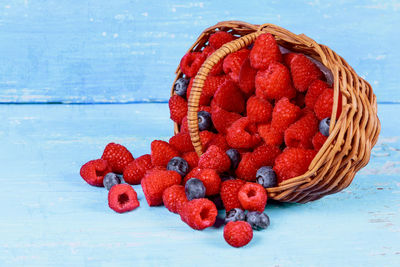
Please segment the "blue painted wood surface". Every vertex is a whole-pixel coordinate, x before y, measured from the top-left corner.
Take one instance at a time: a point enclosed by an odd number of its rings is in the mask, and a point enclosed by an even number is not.
[[[133,104],[129,105],[0,105],[0,165],[1,169],[0,220],[0,266],[196,266],[345,266],[400,266],[400,145],[398,105],[379,105],[379,113],[382,123],[382,131],[379,142],[374,150],[369,165],[358,173],[350,187],[341,192],[307,204],[276,204],[267,206],[266,211],[271,219],[271,226],[265,231],[255,232],[253,241],[245,248],[235,249],[226,244],[222,236],[222,228],[213,228],[196,232],[180,221],[178,216],[169,212],[163,207],[148,208],[140,186],[133,186],[137,191],[141,205],[137,210],[123,214],[117,214],[107,206],[107,190],[88,186],[79,176],[79,167],[87,161],[100,156],[105,145],[112,141],[124,144],[137,156],[149,152],[150,141],[157,138],[167,139],[172,134],[172,125],[168,119],[168,108],[166,104]]]
[[[175,69],[183,55],[203,29],[223,20],[241,20],[253,23],[274,23],[297,33],[305,33],[317,41],[329,46],[346,59],[360,75],[366,78],[373,86],[379,101],[400,101],[398,73],[400,64],[400,54],[398,47],[400,40],[400,3],[394,0],[336,1],[303,0],[299,1],[245,1],[237,0],[227,1],[131,0],[97,1],[89,0],[76,1],[70,0],[63,1],[47,0],[35,1],[29,0],[3,0],[0,4],[0,102],[76,102],[81,103],[167,100]]]

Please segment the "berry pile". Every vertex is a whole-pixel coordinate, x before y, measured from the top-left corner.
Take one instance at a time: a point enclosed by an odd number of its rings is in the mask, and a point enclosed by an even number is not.
[[[131,211],[139,206],[136,193],[130,185],[141,184],[148,206],[164,205],[169,211],[180,215],[181,220],[193,229],[202,230],[215,224],[219,209],[226,209],[224,236],[227,243],[234,247],[240,247],[250,243],[254,231],[267,228],[271,222],[264,211],[268,198],[266,188],[271,188],[288,179],[304,174],[317,152],[328,138],[333,102],[333,90],[324,74],[311,59],[302,54],[287,52],[283,54],[274,37],[268,33],[260,35],[251,46],[230,54],[214,66],[204,84],[198,114],[200,141],[205,152],[198,158],[191,141],[187,124],[188,100],[194,78],[202,64],[215,50],[236,37],[227,32],[219,31],[210,36],[208,44],[201,52],[189,52],[181,59],[180,68],[184,75],[175,82],[173,96],[169,99],[170,118],[179,125],[180,132],[173,136],[168,141],[154,140],[151,144],[151,153],[136,158],[122,145],[111,143],[107,145],[101,158],[84,164],[81,169],[81,177],[92,186],[105,186],[109,191],[109,207],[118,212]],[[341,104],[339,100],[337,118],[341,111]]]

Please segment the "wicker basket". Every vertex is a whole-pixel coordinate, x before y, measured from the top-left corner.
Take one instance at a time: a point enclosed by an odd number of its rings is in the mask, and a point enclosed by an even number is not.
[[[290,50],[305,54],[319,61],[332,71],[334,80],[334,106],[331,118],[336,118],[339,90],[342,95],[342,111],[338,120],[331,119],[330,135],[311,163],[306,174],[283,181],[276,187],[267,189],[269,198],[284,202],[293,202],[304,203],[318,199],[326,195],[338,192],[349,186],[358,170],[365,166],[369,161],[371,150],[377,141],[380,130],[380,124],[377,114],[377,107],[376,98],[369,83],[360,77],[356,73],[346,61],[325,45],[320,44],[303,34],[297,35],[287,30],[272,24],[255,25],[238,21],[224,21],[203,31],[189,51],[200,51],[205,45],[210,35],[219,30],[228,31],[240,38],[225,44],[211,55],[203,64],[195,78],[188,101],[188,126],[192,142],[197,153],[201,156],[202,150],[199,134],[197,114],[199,105],[199,100],[205,80],[212,67],[228,54],[235,52],[249,45],[262,33],[268,32],[274,36],[278,44]],[[176,80],[183,75],[178,66]],[[179,132],[178,124],[174,124],[175,133]]]

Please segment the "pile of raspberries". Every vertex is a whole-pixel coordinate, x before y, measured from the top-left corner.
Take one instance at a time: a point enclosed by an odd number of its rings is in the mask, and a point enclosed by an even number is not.
[[[131,185],[141,185],[149,207],[163,205],[171,212],[179,214],[182,221],[195,230],[202,230],[215,224],[219,209],[226,209],[224,232],[224,239],[233,247],[245,246],[253,238],[253,231],[267,228],[271,222],[264,211],[268,198],[266,188],[275,187],[285,180],[304,174],[316,154],[328,137],[334,95],[331,82],[315,61],[304,55],[282,49],[271,34],[261,34],[252,45],[230,54],[214,66],[206,80],[201,96],[198,114],[200,138],[204,153],[199,157],[194,150],[188,131],[187,116],[187,103],[193,80],[205,59],[224,44],[237,38],[229,32],[220,31],[211,35],[207,44],[201,52],[189,52],[181,59],[180,68],[184,75],[175,82],[173,96],[169,99],[170,118],[179,125],[179,132],[166,141],[154,140],[151,144],[151,153],[135,158],[123,145],[112,143],[107,145],[100,159],[89,161],[81,167],[80,174],[87,183],[94,186],[104,186],[109,190],[108,199],[110,208],[119,213],[135,210],[140,205],[135,191]],[[341,101],[338,102],[337,118],[341,111]]]

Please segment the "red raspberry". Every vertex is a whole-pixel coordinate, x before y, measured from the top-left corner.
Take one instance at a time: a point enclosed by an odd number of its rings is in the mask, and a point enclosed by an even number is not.
[[[196,178],[197,178],[202,181],[206,189],[206,196],[217,195],[220,191],[220,187],[221,181],[220,177],[217,172],[213,169],[202,169],[199,173]]]
[[[273,106],[266,100],[259,98],[255,96],[253,96],[248,99],[247,104],[247,117],[249,118],[250,122],[261,123],[266,123],[270,122],[272,115]]]
[[[137,158],[126,166],[123,173],[123,177],[124,179],[127,183],[137,185],[135,184],[140,184],[141,180],[144,176],[148,170],[152,169],[153,166],[151,162],[151,155],[147,154],[146,154]]]
[[[173,158],[174,157],[179,156],[179,152],[168,143],[164,141],[160,140],[154,140],[151,144],[151,152],[152,164],[155,166],[164,166],[164,167],[168,164],[169,160]]]
[[[198,166],[198,164],[199,158],[196,152],[188,152],[183,154],[182,158],[186,160],[188,163],[190,170]]]
[[[187,116],[185,116],[182,121],[180,128],[180,132],[184,133],[185,132],[187,133],[188,131],[189,133],[188,128]]]
[[[180,214],[182,220],[186,223],[192,228],[198,230],[202,230],[208,227],[213,226],[216,220],[218,213],[216,206],[213,202],[205,198],[201,198],[199,199],[194,199],[185,203],[182,207]]]
[[[290,67],[290,63],[293,58],[296,54],[297,53],[286,53],[288,54],[284,54],[283,57],[283,63],[288,67]]]
[[[275,159],[281,152],[281,150],[276,146],[265,144],[264,144],[254,149],[254,150],[251,155],[253,161],[257,169],[263,166],[273,166]]]
[[[176,135],[172,136],[169,140],[169,144],[174,148],[181,153],[190,152],[190,151],[194,151],[194,147],[193,147],[189,133],[177,133]]]
[[[211,114],[211,107],[210,106],[206,106],[202,105],[199,107],[199,111],[205,111]]]
[[[238,83],[239,81],[239,76],[242,64],[248,58],[250,51],[247,49],[242,49],[238,51],[230,54],[226,56],[223,62],[223,71],[230,76],[230,77],[234,82]]]
[[[250,122],[249,117],[243,117],[235,122],[228,128],[227,133],[226,139],[229,145],[233,148],[252,148],[256,146],[261,140],[258,134],[254,134],[251,128],[256,126]]]
[[[269,33],[265,33],[258,36],[254,43],[254,45],[250,53],[250,58],[251,66],[256,69],[266,69],[271,63],[276,62],[282,62],[282,55],[276,42],[275,38]]]
[[[329,137],[324,136],[321,132],[317,132],[312,139],[312,143],[315,150],[317,151],[321,150],[320,149],[323,145],[327,139]]]
[[[280,146],[283,142],[283,133],[279,131],[272,127],[271,126],[270,124],[260,124],[258,127],[258,132],[260,136],[264,141],[265,143],[269,145],[273,145]]]
[[[209,41],[210,46],[215,49],[215,50],[219,48],[224,44],[229,42],[235,39],[233,35],[230,33],[228,33],[223,31],[219,31],[217,32],[216,32],[210,36]]]
[[[213,97],[217,90],[227,79],[228,78],[224,75],[216,76],[212,76],[208,75],[205,81],[202,92],[205,96],[210,98]]]
[[[219,106],[214,106],[212,109],[211,117],[214,126],[219,133],[226,134],[227,130],[232,124],[233,123],[242,117],[241,115],[237,113],[229,112],[218,107]]]
[[[243,209],[250,211],[256,211],[263,212],[265,208],[265,206],[267,202],[267,193],[264,187],[261,185],[257,183],[251,183],[247,182],[244,186],[241,187],[238,193],[238,198],[240,202]]]
[[[183,58],[181,59],[180,66],[181,71],[187,76],[190,77],[194,77],[197,73],[206,58],[201,52],[187,52],[189,53],[185,54]]]
[[[181,185],[173,185],[164,190],[164,191],[162,195],[162,199],[165,206],[169,211],[175,213],[179,213],[179,212],[184,204],[188,201],[186,195],[185,191],[185,187]]]
[[[130,211],[140,206],[140,204],[137,198],[137,194],[133,188],[130,185],[126,184],[117,184],[113,186],[112,186],[109,192],[108,193],[108,204],[110,208],[119,213],[122,213]]]
[[[238,83],[239,87],[243,93],[247,96],[249,96],[253,94],[255,90],[255,79],[257,72],[257,70],[251,67],[250,62],[251,61],[247,58],[243,63],[240,70],[239,75],[239,79]]]
[[[288,98],[284,97],[279,100],[275,105],[274,109],[273,109],[271,125],[273,128],[283,133],[289,126],[291,124],[296,121],[299,116],[301,111],[300,108],[290,102]]]
[[[300,119],[291,125],[285,130],[284,137],[286,146],[291,147],[298,147],[308,149],[312,149],[312,139],[315,134],[318,130],[318,121],[313,113],[308,113]]]
[[[169,100],[170,117],[174,122],[179,123],[181,122],[186,115],[187,113],[187,103],[185,99],[178,95],[173,95]]]
[[[292,85],[289,71],[283,64],[276,62],[272,62],[267,69],[258,71],[255,79],[256,95],[261,98],[280,100],[283,97],[292,98],[296,96],[296,92]]]
[[[305,98],[305,102],[306,106],[312,109],[313,109],[316,102],[318,98],[322,93],[324,90],[330,88],[328,84],[320,80],[314,80],[310,85],[307,91]]]
[[[209,131],[204,130],[199,133],[200,141],[204,152],[207,148],[208,148],[209,144],[213,138],[214,138],[215,134]]]
[[[245,183],[245,181],[238,179],[234,179],[236,180],[227,180],[221,183],[221,187],[220,194],[222,201],[227,212],[234,208],[242,208],[238,198],[238,193],[240,189]]]
[[[109,143],[105,148],[102,156],[101,159],[106,160],[111,167],[112,171],[116,173],[122,174],[124,169],[128,164],[134,160],[134,159],[131,153],[123,146],[119,144],[113,143]]]
[[[165,166],[153,166],[152,168],[146,171],[145,176],[149,175],[153,172],[158,171],[163,171],[167,170]]]
[[[243,153],[241,156],[241,160],[236,170],[235,171],[236,176],[241,179],[248,181],[255,181],[256,179],[256,173],[259,167],[255,163],[251,152],[246,152],[248,153]]]
[[[290,69],[294,86],[298,91],[303,92],[307,90],[311,83],[315,80],[324,78],[323,74],[317,66],[309,59],[305,55],[301,54],[297,54],[293,56],[290,62]]]
[[[171,186],[176,184],[180,184],[181,180],[181,176],[177,172],[173,171],[163,170],[154,170],[150,172],[142,179],[141,184],[143,191],[149,206],[157,206],[162,204],[162,197],[164,190]]]
[[[316,151],[312,150],[305,149],[299,148],[286,148],[276,159],[273,169],[276,173],[279,183],[285,180],[304,174],[308,169],[308,167],[316,154]]]
[[[236,248],[245,246],[246,245],[252,240],[253,236],[253,232],[252,228],[249,223],[248,223],[244,221],[231,221],[226,224],[224,228],[224,238],[229,245]]]
[[[112,170],[107,161],[105,160],[99,159],[95,159],[97,160],[92,160],[86,163],[81,167],[80,172],[81,177],[89,184],[93,186],[103,187],[103,179],[106,174],[110,172],[112,172]]]
[[[221,134],[215,134],[208,144],[208,146],[215,145],[217,146],[224,151],[228,150],[230,148],[226,140],[226,139],[225,135]]]
[[[325,89],[318,98],[314,106],[314,111],[318,119],[321,120],[327,117],[331,117],[333,104],[334,102],[334,91],[331,89]],[[340,93],[339,92],[338,105],[336,118],[340,118],[339,117],[341,113],[342,105],[342,97]]]
[[[206,58],[208,57],[213,53],[215,52],[215,49],[210,46],[205,46],[203,50],[202,49],[202,53]]]
[[[197,180],[200,173],[201,169],[197,167],[193,168],[184,178],[182,184],[185,185],[188,180],[192,178],[197,178]]]
[[[219,107],[228,111],[240,113],[245,110],[245,100],[241,92],[233,81],[227,79],[217,90],[211,103],[212,108],[215,105]]]
[[[231,165],[230,159],[227,154],[223,150],[218,147],[214,145],[210,145],[212,146],[209,146],[206,152],[200,157],[199,162],[199,167],[203,169],[214,169],[219,173],[221,173],[230,169],[230,165]]]

